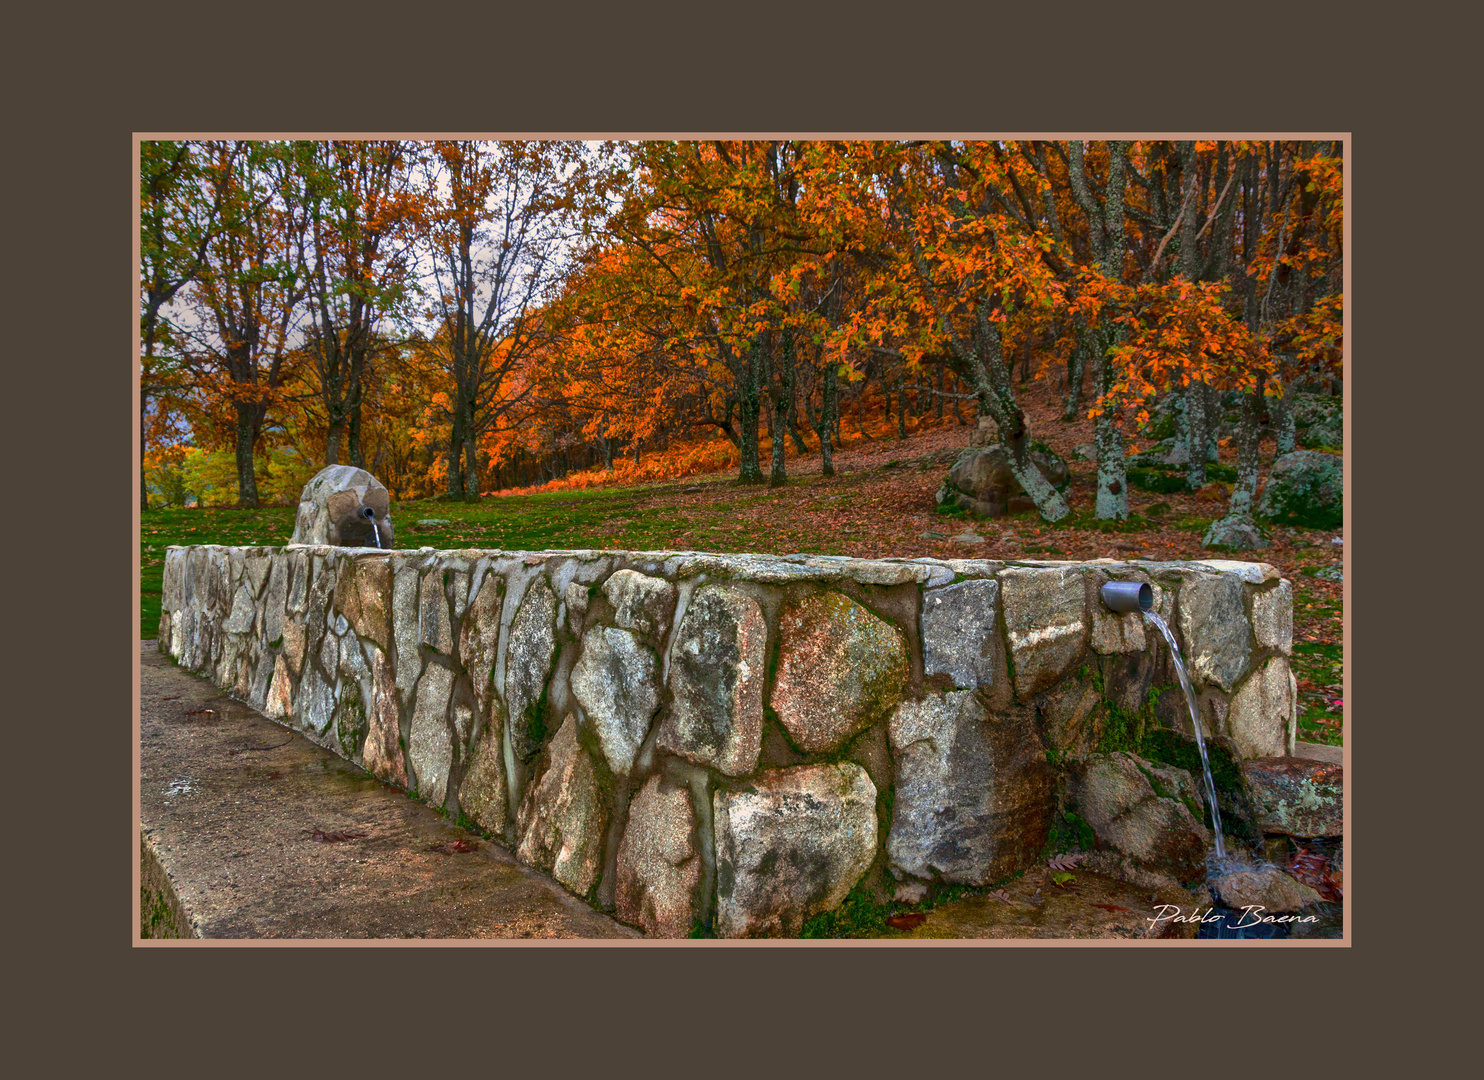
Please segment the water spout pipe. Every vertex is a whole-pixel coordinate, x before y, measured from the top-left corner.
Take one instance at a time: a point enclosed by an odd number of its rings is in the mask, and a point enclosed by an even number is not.
[[[1151,586],[1147,583],[1114,581],[1108,581],[1101,587],[1101,597],[1110,610],[1121,613],[1149,612],[1153,606],[1153,595]]]

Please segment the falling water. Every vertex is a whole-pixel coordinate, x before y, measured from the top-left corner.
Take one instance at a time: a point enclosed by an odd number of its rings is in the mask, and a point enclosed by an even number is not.
[[[376,524],[374,512],[371,508],[365,508],[363,512],[372,525],[373,530],[373,534],[377,548],[380,549],[379,530]]]
[[[1161,617],[1154,611],[1147,610],[1142,613],[1159,628],[1172,653],[1176,669],[1189,709],[1203,769],[1207,802],[1211,810],[1217,860],[1226,860],[1222,827],[1215,786],[1203,737],[1195,695],[1178,646],[1171,630]]]

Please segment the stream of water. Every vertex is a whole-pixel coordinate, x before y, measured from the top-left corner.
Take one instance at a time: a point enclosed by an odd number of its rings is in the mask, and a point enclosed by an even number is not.
[[[1171,651],[1179,680],[1187,702],[1202,764],[1207,802],[1210,807],[1213,826],[1216,857],[1224,862],[1226,856],[1222,826],[1216,791],[1198,713],[1197,701],[1177,643],[1171,629],[1156,612],[1145,610],[1144,615],[1158,627]]]

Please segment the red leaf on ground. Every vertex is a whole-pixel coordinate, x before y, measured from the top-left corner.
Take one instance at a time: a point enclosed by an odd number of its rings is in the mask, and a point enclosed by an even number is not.
[[[468,853],[478,850],[478,843],[467,839],[458,839],[432,845],[426,850],[447,854],[457,854]]]
[[[1337,902],[1343,899],[1343,874],[1332,867],[1325,856],[1301,848],[1287,860],[1285,868],[1292,877],[1316,890],[1325,900]]]
[[[921,913],[906,913],[887,917],[887,925],[897,929],[906,930],[911,929],[923,923],[926,919],[926,915]]]
[[[1130,909],[1118,905],[1108,904],[1095,904],[1089,905],[1094,907],[1112,912],[1125,913],[1130,913]]]

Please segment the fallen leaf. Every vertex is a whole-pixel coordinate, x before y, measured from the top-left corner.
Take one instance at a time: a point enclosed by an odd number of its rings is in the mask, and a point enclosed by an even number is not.
[[[1059,871],[1071,870],[1086,857],[1084,852],[1071,852],[1052,857],[1047,864],[1049,868]]]
[[[1338,902],[1343,899],[1342,873],[1331,866],[1328,859],[1322,855],[1301,847],[1296,853],[1290,856],[1284,868],[1292,877],[1316,890],[1325,900]]]
[[[886,920],[887,925],[897,929],[906,930],[911,929],[923,923],[926,919],[926,915],[921,913],[906,913],[897,915],[889,916]]]
[[[478,843],[467,839],[456,839],[429,846],[426,850],[447,854],[457,854],[468,853],[478,850]]]
[[[1060,888],[1065,888],[1073,886],[1076,880],[1074,874],[1065,872],[1059,872],[1052,875],[1052,880],[1053,884]]]
[[[341,831],[326,832],[315,828],[311,838],[318,842],[331,843],[343,842],[359,838],[365,838],[368,834],[361,832]]]
[[[987,894],[989,898],[1006,903],[1013,903],[1011,897],[1002,889]]]

